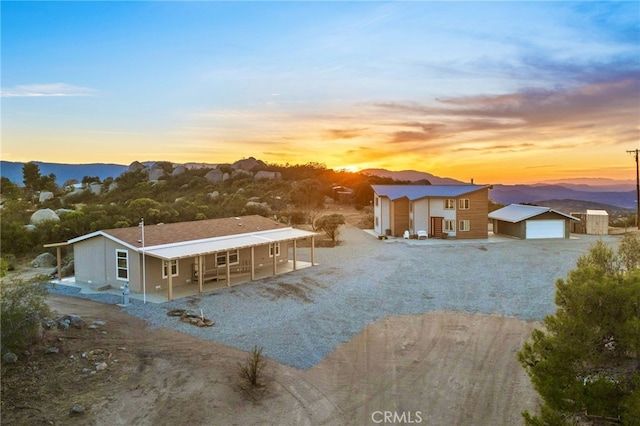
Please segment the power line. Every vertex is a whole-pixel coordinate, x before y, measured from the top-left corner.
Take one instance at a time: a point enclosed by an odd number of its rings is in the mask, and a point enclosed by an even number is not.
[[[636,225],[640,230],[640,171],[638,162],[639,158],[639,154],[640,150],[636,149],[634,150],[629,150],[626,152],[635,155],[636,169],[636,202],[637,206],[636,219]]]

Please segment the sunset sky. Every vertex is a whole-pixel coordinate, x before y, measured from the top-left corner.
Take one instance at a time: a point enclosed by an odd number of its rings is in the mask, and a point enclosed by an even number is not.
[[[273,164],[320,162],[331,168],[386,168],[392,170],[414,169],[476,183],[514,183],[572,177],[600,177],[635,180],[635,162],[625,151],[640,148],[640,2],[297,2],[1,2],[2,137],[1,158],[10,161],[41,161],[65,163],[156,161],[224,163],[252,156]]]

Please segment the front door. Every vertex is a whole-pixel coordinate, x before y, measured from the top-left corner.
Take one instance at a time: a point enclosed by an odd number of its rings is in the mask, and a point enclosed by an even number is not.
[[[443,217],[431,217],[431,237],[439,238],[442,237],[443,225]]]

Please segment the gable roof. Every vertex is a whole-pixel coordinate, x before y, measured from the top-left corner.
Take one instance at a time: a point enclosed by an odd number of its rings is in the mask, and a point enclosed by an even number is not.
[[[470,185],[372,185],[373,191],[379,196],[388,197],[391,201],[405,197],[412,201],[423,198],[430,197],[456,197],[479,190],[490,187],[487,185]]]
[[[569,219],[579,221],[579,219],[570,215],[557,211],[547,207],[516,204],[512,204],[489,213],[488,217],[491,219],[495,219],[508,222],[515,223],[537,216],[544,213],[551,212]]]

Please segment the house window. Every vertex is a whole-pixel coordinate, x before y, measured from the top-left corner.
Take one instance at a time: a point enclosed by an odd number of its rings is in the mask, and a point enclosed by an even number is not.
[[[171,276],[173,277],[178,275],[178,260],[176,259],[177,260],[172,260],[170,261],[171,265]],[[168,276],[167,269],[167,265],[170,263],[167,261],[163,261],[163,278],[167,278]]]
[[[447,232],[455,232],[455,220],[444,220],[444,231]]]
[[[216,265],[217,267],[221,267],[226,266],[226,252],[221,252],[216,254]],[[229,263],[230,265],[234,265],[239,263],[239,252],[240,251],[236,250],[234,251],[230,251],[229,254]]]
[[[460,220],[459,223],[459,230],[462,231],[470,231],[470,221],[468,220]]]
[[[459,205],[458,203],[459,209],[465,210],[470,208],[470,200],[468,199],[459,199]]]
[[[376,227],[379,226],[379,217],[376,216],[375,219],[375,223]]]
[[[445,199],[444,202],[444,209],[451,210],[455,209],[455,200],[453,199]]]
[[[377,207],[379,204],[379,197],[375,196],[375,206]]]
[[[128,255],[128,251],[116,249],[116,276],[117,280],[128,281],[129,279],[129,268]]]
[[[413,202],[410,202],[409,205],[409,209],[410,213],[413,213]]]
[[[280,243],[278,242],[269,245],[269,256],[272,257],[274,256],[274,247],[275,249],[275,255],[278,256],[280,255]]]

